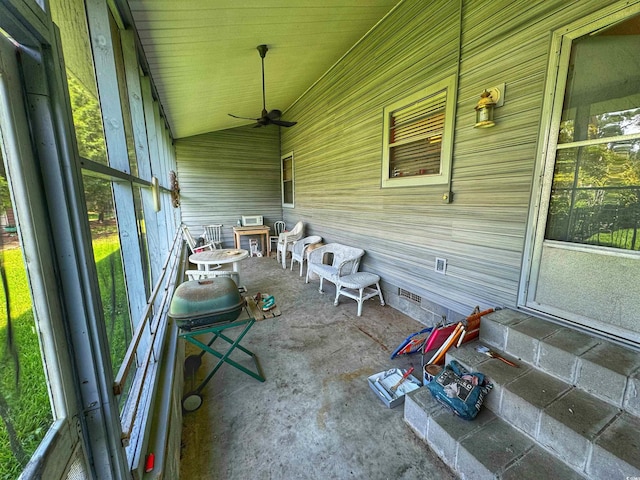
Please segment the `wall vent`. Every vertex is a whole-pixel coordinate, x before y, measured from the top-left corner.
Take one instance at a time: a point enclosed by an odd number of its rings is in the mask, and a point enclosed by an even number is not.
[[[408,291],[401,288],[399,288],[398,291],[398,295],[401,297],[406,298],[416,303],[420,304],[422,299],[419,295],[413,293]]]
[[[437,273],[446,274],[447,264],[447,260],[442,258],[436,258],[435,261],[435,265],[434,269]]]

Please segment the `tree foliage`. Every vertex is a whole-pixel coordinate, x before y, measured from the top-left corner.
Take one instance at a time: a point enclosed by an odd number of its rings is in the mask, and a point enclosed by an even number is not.
[[[91,94],[89,89],[85,88],[69,71],[67,75],[77,143],[80,156],[101,164],[108,164],[100,107],[97,99]],[[113,202],[110,182],[104,179],[83,174],[85,196],[88,210],[97,213],[99,220],[104,220],[105,213],[113,211]]]

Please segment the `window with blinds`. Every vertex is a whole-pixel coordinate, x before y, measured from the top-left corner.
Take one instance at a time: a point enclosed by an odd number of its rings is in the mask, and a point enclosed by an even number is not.
[[[382,182],[382,187],[397,186],[439,184],[448,183],[451,158],[451,146],[454,110],[453,90],[454,86],[454,76],[445,81],[423,90],[384,109],[384,140]]]

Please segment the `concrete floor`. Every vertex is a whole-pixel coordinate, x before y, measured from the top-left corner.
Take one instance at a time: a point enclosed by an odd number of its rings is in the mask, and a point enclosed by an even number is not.
[[[367,383],[367,376],[393,367],[406,368],[412,365],[420,379],[420,355],[404,356],[390,361],[390,355],[403,339],[422,328],[420,324],[388,306],[382,307],[376,297],[365,302],[362,317],[356,317],[356,301],[342,297],[339,307],[333,306],[334,286],[326,282],[325,295],[318,293],[318,280],[305,284],[297,269],[286,271],[272,258],[253,258],[245,259],[241,265],[241,282],[252,296],[259,292],[273,294],[283,315],[256,323],[241,343],[259,357],[266,379],[264,384],[228,365],[223,365],[203,391],[204,403],[199,410],[183,415],[181,479],[194,479],[451,479],[455,477],[436,455],[403,422],[403,405],[390,410],[374,395]],[[204,362],[196,374],[196,380],[185,379],[185,389],[201,380],[210,371],[214,358],[205,354]],[[248,358],[235,354],[235,360]]]

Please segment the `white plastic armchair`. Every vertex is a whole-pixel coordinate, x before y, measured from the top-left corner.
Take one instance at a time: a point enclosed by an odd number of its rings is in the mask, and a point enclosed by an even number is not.
[[[197,245],[197,241],[194,238],[186,225],[182,224],[181,227],[183,234],[183,236],[189,247],[191,252],[195,253],[201,251],[208,250],[212,250],[214,249],[211,243],[209,243],[202,245]]]
[[[361,259],[365,252],[363,249],[358,248],[336,243],[330,243],[309,252],[307,258],[307,266],[306,283],[309,283],[310,274],[316,274],[320,279],[319,293],[323,293],[323,280],[325,279],[337,285],[339,284],[339,278],[352,274],[358,271],[359,266]],[[333,259],[331,264],[327,264],[323,263],[324,255],[328,253],[333,253]]]
[[[302,238],[304,234],[304,223],[300,220],[291,231],[280,233],[277,246],[276,257],[277,261],[281,261],[283,269],[286,269],[286,260],[287,252],[292,251],[292,247],[294,243]]]
[[[292,250],[291,265],[291,271],[293,270],[294,262],[300,262],[300,276],[302,276],[304,262],[306,253],[309,246],[315,244],[322,242],[322,237],[315,235],[312,236],[308,236],[299,240],[293,244]]]

